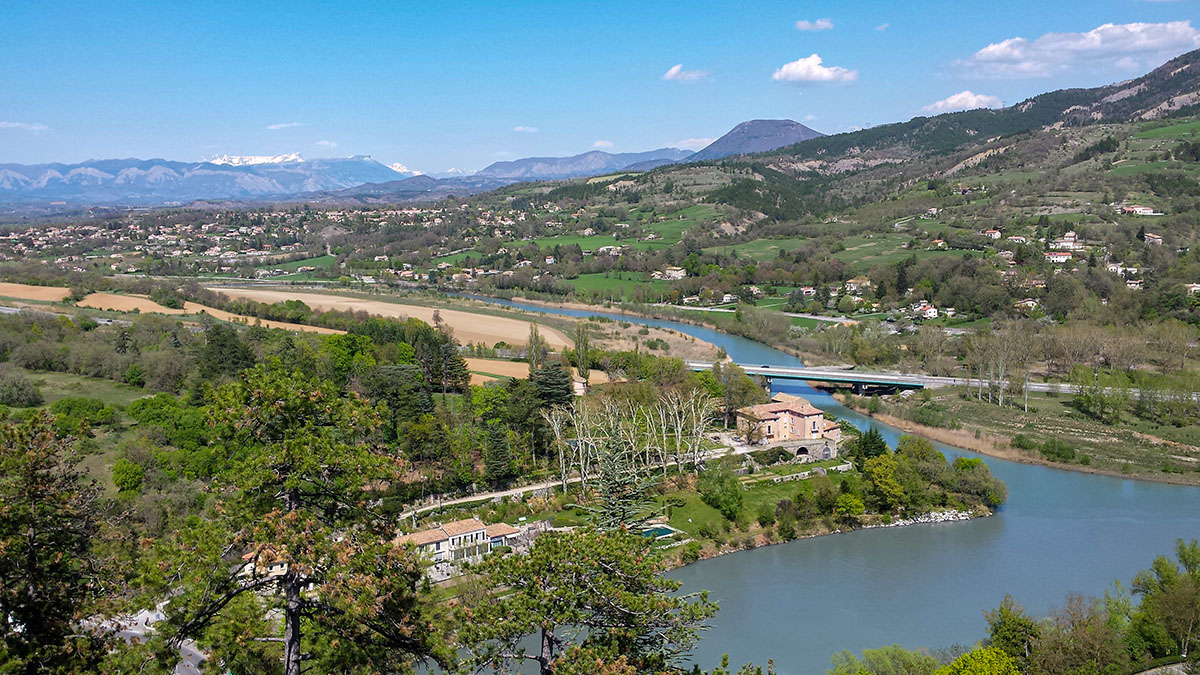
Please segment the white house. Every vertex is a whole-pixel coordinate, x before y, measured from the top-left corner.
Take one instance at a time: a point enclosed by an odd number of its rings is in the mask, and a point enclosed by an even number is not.
[[[680,280],[686,278],[687,274],[686,270],[680,267],[670,266],[664,269],[662,273],[662,278],[668,280]]]

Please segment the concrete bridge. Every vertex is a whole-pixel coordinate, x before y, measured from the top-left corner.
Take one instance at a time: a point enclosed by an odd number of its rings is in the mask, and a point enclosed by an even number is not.
[[[858,390],[869,387],[874,388],[920,389],[945,383],[932,383],[928,377],[849,370],[825,369],[802,367],[765,365],[737,364],[749,375],[763,376],[769,381],[776,378],[849,385]],[[699,371],[712,369],[713,364],[709,362],[690,361],[686,363],[690,369]]]

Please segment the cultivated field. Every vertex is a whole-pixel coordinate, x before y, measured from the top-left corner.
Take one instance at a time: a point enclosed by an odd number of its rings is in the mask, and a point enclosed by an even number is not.
[[[101,292],[88,295],[76,304],[80,306],[98,309],[124,312],[155,313],[170,315],[193,315],[206,314],[219,320],[250,325],[260,325],[264,327],[324,334],[335,334],[345,332],[336,329],[268,320],[234,314],[226,311],[191,302],[186,302],[183,309],[168,308],[143,296],[114,294]]]
[[[383,317],[411,317],[433,324],[435,310],[442,321],[452,329],[455,336],[463,343],[480,343],[491,345],[501,341],[511,344],[525,344],[529,334],[530,322],[518,319],[429,307],[330,294],[274,290],[270,289],[213,287],[209,289],[233,298],[243,298],[266,303],[274,303],[297,299],[316,310],[360,311]],[[541,326],[539,331],[553,349],[569,348],[572,342],[561,332],[547,326]]]
[[[524,379],[529,376],[529,364],[524,362],[518,362],[503,360],[475,358],[466,358],[469,370],[473,371],[473,375],[476,373]],[[610,381],[608,376],[603,370],[591,369],[588,381],[592,384],[606,384]],[[573,377],[578,378],[576,370],[572,367],[570,371]]]
[[[69,289],[60,287],[41,286],[4,282],[0,282],[0,296],[29,300],[59,302],[66,298],[70,293]]]

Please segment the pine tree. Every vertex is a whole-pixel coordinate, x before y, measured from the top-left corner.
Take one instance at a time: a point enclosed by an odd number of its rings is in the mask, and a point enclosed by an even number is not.
[[[551,407],[570,404],[574,398],[574,391],[573,382],[569,372],[558,363],[551,363],[538,368],[530,378],[537,390],[538,396],[544,407]]]
[[[396,546],[389,522],[369,509],[369,488],[401,478],[403,465],[374,441],[380,421],[374,409],[356,395],[345,396],[329,383],[260,366],[243,372],[238,381],[218,388],[209,411],[224,468],[215,478],[213,488],[217,505],[210,518],[188,521],[157,544],[146,578],[150,590],[170,597],[165,608],[166,620],[156,635],[169,636],[171,648],[188,638],[204,642],[212,660],[235,672],[281,668],[284,675],[300,675],[302,660],[317,662],[308,668],[319,672],[342,671],[349,662],[385,672],[401,670],[414,658],[430,654],[443,664],[449,658],[431,627],[420,588],[425,572],[416,553]],[[178,653],[176,648],[159,649],[165,660]]]
[[[77,470],[79,459],[71,439],[56,433],[53,417],[44,410],[20,425],[0,425],[0,570],[0,671],[16,673],[91,672],[107,650],[104,637],[80,623],[94,613],[105,592],[105,568],[92,548],[99,529],[96,501],[100,490]]]
[[[512,454],[508,436],[508,431],[501,423],[492,423],[488,428],[486,449],[484,458],[486,475],[491,482],[499,484],[507,481],[513,476],[514,471]]]

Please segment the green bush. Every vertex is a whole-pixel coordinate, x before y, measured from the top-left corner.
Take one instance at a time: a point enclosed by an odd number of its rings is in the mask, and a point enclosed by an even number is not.
[[[775,523],[776,521],[775,509],[769,504],[763,504],[760,508],[757,517],[759,525],[765,528],[769,527]]]
[[[1063,462],[1073,462],[1076,458],[1076,452],[1074,448],[1059,439],[1049,439],[1043,445],[1041,449],[1043,456],[1052,461]]]
[[[1,368],[0,373],[0,404],[17,407],[29,407],[41,404],[43,399],[32,381],[22,372],[9,368]]]
[[[81,434],[85,427],[105,426],[114,424],[116,420],[116,410],[99,399],[76,397],[67,397],[54,402],[49,409],[55,416],[57,429],[63,434]]]
[[[780,540],[789,541],[795,539],[797,535],[794,521],[790,518],[785,518],[780,521],[777,529]]]
[[[1032,450],[1037,448],[1037,445],[1035,441],[1029,437],[1022,434],[1017,434],[1011,441],[1012,445],[1018,448],[1026,450]]]
[[[122,492],[135,493],[140,492],[145,473],[143,467],[125,458],[119,458],[112,467],[112,477],[114,485]]]
[[[681,560],[684,564],[688,564],[696,562],[700,559],[701,546],[700,542],[692,541],[685,546],[681,553]]]

